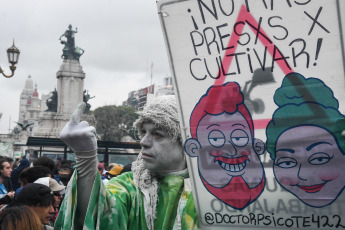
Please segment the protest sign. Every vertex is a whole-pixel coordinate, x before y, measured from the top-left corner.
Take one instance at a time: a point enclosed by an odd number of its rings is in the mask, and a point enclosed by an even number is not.
[[[343,36],[345,3],[338,0],[197,0],[160,0],[157,4],[168,53],[179,108],[183,140],[193,187],[193,193],[202,229],[226,229],[234,226],[243,229],[259,228],[324,229],[345,228],[345,191],[345,139],[340,135],[345,128],[345,107],[344,40]]]

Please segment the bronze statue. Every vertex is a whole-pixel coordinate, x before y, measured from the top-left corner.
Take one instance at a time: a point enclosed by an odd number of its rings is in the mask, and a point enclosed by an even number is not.
[[[83,93],[83,102],[87,103],[86,104],[86,107],[84,113],[88,114],[90,111],[91,105],[88,103],[87,102],[91,99],[95,97],[96,96],[91,97],[87,90],[84,90]]]
[[[35,124],[33,123],[29,123],[25,122],[27,123],[23,122],[25,123],[13,122],[15,123],[19,126],[21,127],[21,131],[27,131],[27,128]]]
[[[46,100],[46,104],[48,108],[48,109],[44,111],[55,112],[57,112],[58,100],[57,90],[56,89],[50,93],[52,93],[52,96]]]
[[[62,58],[65,59],[79,60],[80,56],[85,52],[82,48],[78,47],[75,46],[75,33],[79,32],[78,31],[76,27],[76,31],[72,29],[72,25],[69,25],[68,30],[66,30],[64,34],[60,36],[59,40],[64,46],[63,51]],[[62,37],[66,37],[67,40],[62,40]]]

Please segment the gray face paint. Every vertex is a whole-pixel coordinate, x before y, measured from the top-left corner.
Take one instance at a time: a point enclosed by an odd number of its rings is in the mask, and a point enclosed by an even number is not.
[[[159,174],[163,174],[180,171],[186,168],[186,162],[181,144],[177,141],[173,141],[166,131],[156,128],[154,124],[147,123],[143,125],[141,132],[143,134],[143,138],[141,139],[140,143],[142,147],[142,156],[144,167],[152,172]]]
[[[153,100],[144,107],[143,111],[138,111],[139,119],[135,123],[135,125],[142,137],[143,135],[141,132],[143,125],[149,123],[154,124],[156,128],[162,129],[167,132],[167,133],[173,141],[177,140],[181,142],[181,133],[180,128],[177,108],[175,98],[175,97],[171,95],[169,96],[164,96],[158,97]]]

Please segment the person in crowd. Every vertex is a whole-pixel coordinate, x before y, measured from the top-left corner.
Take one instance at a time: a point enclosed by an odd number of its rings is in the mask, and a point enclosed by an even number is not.
[[[126,172],[130,172],[131,171],[132,163],[128,163],[130,164],[125,165],[122,170],[120,174],[122,174]]]
[[[59,184],[63,185],[63,184],[57,173],[55,173],[56,171],[56,165],[53,159],[50,158],[45,156],[44,156],[37,158],[33,163],[34,166],[44,166],[48,168],[49,168],[50,172],[52,178],[56,180]]]
[[[30,167],[27,172],[27,176],[26,179],[28,183],[33,183],[38,179],[44,177],[52,177],[51,172],[47,167],[41,166],[32,166],[34,167]]]
[[[63,185],[67,186],[68,183],[72,175],[73,171],[72,167],[70,163],[65,163],[61,165],[59,170],[58,172],[58,176],[63,184]]]
[[[22,187],[24,187],[27,183],[28,185],[27,179],[26,179],[28,175],[27,176],[27,172],[29,168],[24,168],[26,169],[23,169],[19,175],[18,179],[19,178],[20,187],[17,190],[16,188],[14,198],[15,200],[18,194],[20,190],[21,192]]]
[[[105,175],[106,171],[104,169],[104,164],[100,162],[99,161],[97,168],[98,166],[98,171],[104,184],[105,184],[109,181]]]
[[[53,172],[53,175],[57,175],[59,170],[61,166],[62,160],[60,157],[58,157],[55,163],[55,168]]]
[[[54,201],[55,199],[53,206],[55,210],[56,213],[52,217],[50,221],[50,226],[54,226],[54,224],[58,215],[61,203],[63,199],[63,194],[64,196],[66,186],[62,186],[62,185],[57,183],[55,179],[50,178],[50,183],[49,187],[52,189],[54,197]]]
[[[50,170],[51,174],[52,175],[53,175],[53,171],[55,170],[56,165],[53,159],[50,158],[45,156],[42,156],[38,158],[33,162],[33,166],[44,166],[48,168]]]
[[[122,170],[123,170],[123,166],[122,166],[119,164],[115,164],[112,168],[112,169],[106,172],[106,177],[109,181],[112,178],[117,176],[120,175]]]
[[[110,163],[108,166],[107,171],[109,171],[115,166],[121,166],[122,168],[125,167],[121,164],[115,163]]]
[[[51,217],[50,224],[48,225],[53,226],[54,226],[54,224],[58,215],[61,203],[63,199],[63,195],[65,191],[63,188],[62,190],[58,191],[53,191],[54,197],[54,199],[55,201],[53,206],[55,210],[55,214]],[[62,185],[58,184],[56,184],[60,186]]]
[[[20,186],[19,178],[19,174],[26,168],[30,167],[30,163],[29,160],[25,159],[21,160],[20,164],[17,168],[13,170],[11,176],[11,180],[13,187],[14,190],[17,190]]]
[[[54,179],[50,177],[43,177],[38,179],[33,183],[37,183],[45,185],[49,187],[53,192],[54,197],[54,201],[53,205],[55,212],[51,217],[49,224],[49,226],[54,226],[54,223],[58,213],[61,202],[63,198],[62,194],[65,192],[65,186],[61,185]]]
[[[108,166],[107,171],[109,171],[118,163],[110,163]]]
[[[9,157],[5,157],[6,161],[10,164],[11,169],[13,170],[14,162],[13,158]]]
[[[44,228],[49,230],[54,228],[48,225],[52,215],[55,213],[53,206],[54,202],[53,191],[49,187],[42,184],[35,183],[31,183],[24,186],[22,190],[18,195],[15,201],[15,205],[18,206],[25,205],[31,208],[38,216]]]
[[[44,229],[40,220],[37,214],[27,206],[16,206],[8,208],[0,213],[0,229],[9,230],[37,230]]]
[[[98,171],[102,178],[103,180],[104,178],[104,172],[103,174],[104,170],[104,166],[100,161],[98,164]]]
[[[27,168],[23,170],[19,176],[20,178],[21,183],[21,187],[19,188],[15,191],[15,199],[16,199],[19,193],[23,188],[26,184],[33,183],[38,179],[44,177],[51,177],[50,171],[47,167],[41,166],[32,166],[34,167]]]
[[[142,137],[140,142],[142,149],[137,159],[132,166],[132,172],[125,173],[111,180],[105,187],[97,170],[97,142],[94,128],[89,126],[85,121],[80,122],[80,117],[85,108],[85,103],[80,104],[60,134],[60,138],[73,149],[76,157],[77,169],[72,180],[73,184],[67,190],[59,215],[55,223],[55,229],[79,229],[91,227],[104,230],[111,229],[150,229],[175,229],[178,225],[182,229],[198,229],[198,219],[191,191],[191,185],[188,173],[186,161],[183,151],[177,108],[174,96],[163,96],[157,98],[145,106],[143,110],[139,112],[140,117],[135,124]],[[74,208],[73,199],[76,199],[77,208]]]
[[[21,159],[22,158],[18,157],[15,159],[15,162],[13,168],[14,169],[15,169],[19,166]]]
[[[45,185],[49,187],[53,192],[54,198],[54,202],[53,206],[55,209],[59,208],[62,200],[62,194],[66,191],[64,191],[66,186],[60,185],[57,181],[50,177],[43,177],[38,179],[33,183],[37,183]]]
[[[4,178],[4,179],[3,183],[5,187],[6,189],[7,187],[7,189],[12,191],[13,189],[13,185],[11,179],[11,177],[8,177]],[[13,162],[12,158],[8,157],[0,156],[0,160],[1,160],[3,159],[9,163],[12,170],[11,176],[13,172],[13,168],[11,162]]]
[[[12,186],[11,188],[9,183],[3,183],[10,178],[12,170],[10,165],[6,158],[2,158],[1,160],[0,158],[0,204],[4,204],[7,205],[11,203],[14,197],[14,192]]]

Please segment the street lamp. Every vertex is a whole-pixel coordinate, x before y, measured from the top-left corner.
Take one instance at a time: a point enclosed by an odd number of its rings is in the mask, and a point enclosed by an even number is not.
[[[0,66],[0,73],[1,73],[7,78],[11,78],[13,76],[16,69],[16,65],[18,61],[20,53],[19,49],[14,45],[14,41],[13,40],[13,45],[9,48],[7,50],[8,60],[11,65],[10,67],[9,67],[12,73],[9,75],[4,74],[4,73]]]

